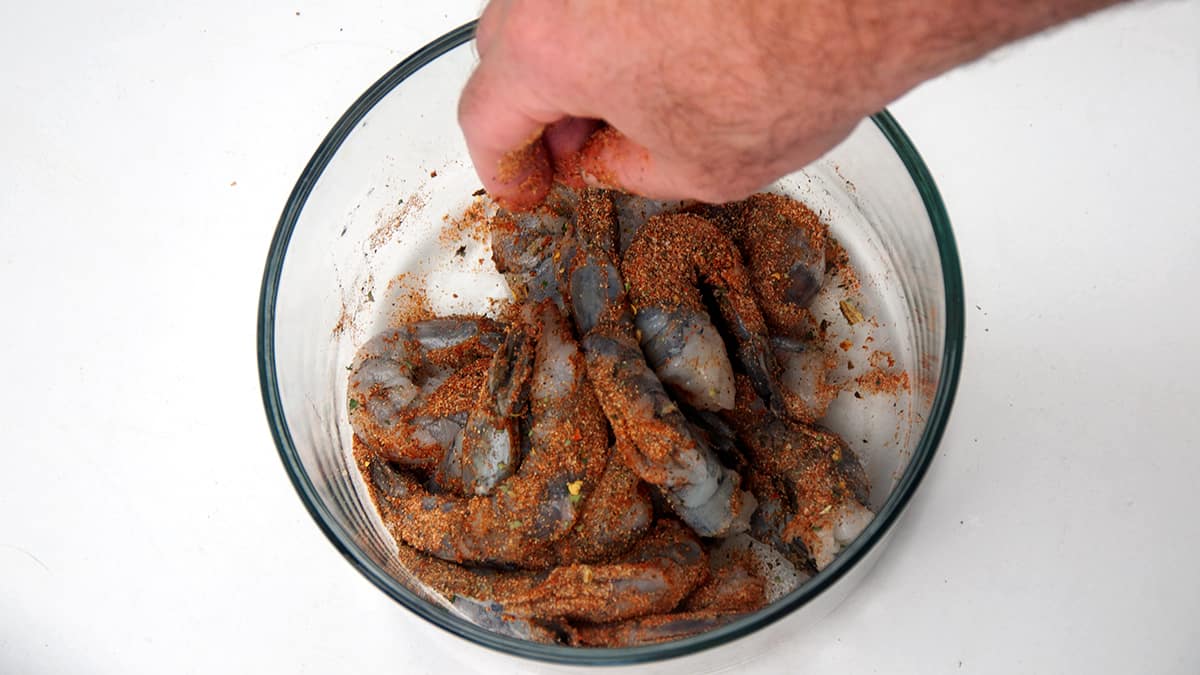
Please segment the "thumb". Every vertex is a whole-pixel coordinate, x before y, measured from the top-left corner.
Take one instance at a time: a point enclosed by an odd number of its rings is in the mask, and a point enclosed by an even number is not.
[[[742,198],[753,192],[757,185],[741,184],[713,184],[714,172],[656,154],[611,127],[605,127],[593,133],[580,153],[580,170],[584,180],[589,185],[621,190],[656,200],[696,199],[702,201],[716,203]]]
[[[473,163],[486,190],[500,206],[513,211],[527,210],[541,202],[551,187],[553,172],[548,152],[542,138],[544,126],[558,117],[544,113],[538,114],[522,108],[520,97],[514,95],[510,88],[504,87],[487,61],[482,61],[468,81],[459,100],[458,117]]]

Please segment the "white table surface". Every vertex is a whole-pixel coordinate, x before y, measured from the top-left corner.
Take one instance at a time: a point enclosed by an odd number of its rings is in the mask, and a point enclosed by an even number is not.
[[[391,65],[430,39],[471,18],[479,3],[156,1],[2,3],[0,13],[0,302],[5,318],[0,344],[0,672],[452,672],[467,662],[488,673],[526,672],[532,664],[471,649],[405,612],[349,567],[311,521],[282,471],[262,412],[254,349],[256,303],[266,250],[285,198],[318,142],[352,100]],[[1038,38],[921,87],[892,107],[936,176],[957,232],[967,291],[967,349],[957,402],[937,459],[878,568],[824,623],[755,662],[754,672],[867,673],[1200,673],[1200,490],[1200,159],[1200,1],[1128,7]]]

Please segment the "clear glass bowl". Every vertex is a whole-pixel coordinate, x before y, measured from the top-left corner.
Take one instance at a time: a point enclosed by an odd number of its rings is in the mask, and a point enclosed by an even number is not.
[[[478,186],[455,120],[456,99],[476,60],[470,45],[475,24],[468,24],[434,41],[399,64],[356,101],[327,136],[301,176],[286,205],[268,255],[260,302],[258,357],[265,408],[284,466],[307,509],[338,550],[382,591],[425,620],[477,644],[529,658],[579,665],[643,662],[691,654],[749,636],[717,652],[738,660],[826,615],[873,564],[891,530],[931,462],[948,417],[959,374],[963,336],[963,298],[959,263],[947,215],[926,167],[894,119],[884,111],[861,124],[846,141],[807,169],[782,180],[775,188],[801,198],[819,211],[858,269],[869,304],[863,311],[879,318],[879,336],[910,376],[911,388],[900,403],[834,405],[827,423],[848,438],[866,440],[863,460],[872,479],[874,521],[833,563],[791,594],[757,612],[712,631],[669,643],[622,649],[586,649],[532,643],[489,632],[412,590],[412,579],[396,560],[394,545],[375,512],[353,462],[346,406],[347,368],[358,345],[392,318],[388,308],[405,290],[397,274],[423,268],[438,311],[467,310],[502,290],[501,277],[485,272],[470,274],[436,265],[442,215],[461,212]],[[468,241],[467,259],[484,250],[480,243]],[[712,667],[714,652],[705,652],[703,664]]]

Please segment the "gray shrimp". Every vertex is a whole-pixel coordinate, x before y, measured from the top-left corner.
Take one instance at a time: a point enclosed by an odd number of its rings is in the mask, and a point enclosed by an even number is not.
[[[722,465],[712,448],[692,429],[657,377],[650,369],[638,343],[623,284],[606,237],[605,224],[579,222],[576,227],[581,240],[567,277],[568,302],[583,339],[589,377],[622,449],[622,458],[642,479],[663,489],[672,507],[686,523],[703,536],[721,536],[745,530],[754,507],[753,497],[739,488],[740,478],[736,472]],[[604,198],[602,193],[590,192],[583,199]],[[581,209],[581,214],[601,212]]]
[[[490,494],[462,497],[447,493],[433,494],[414,477],[383,462],[372,463],[371,478],[380,497],[379,507],[395,537],[420,550],[444,559],[461,562],[519,565],[543,544],[555,541],[572,529],[579,512],[577,495],[590,494],[604,466],[601,458],[608,447],[605,421],[585,377],[583,359],[563,317],[552,303],[544,302],[528,312],[538,334],[530,390],[529,434],[530,448],[514,474],[498,484]]]
[[[519,324],[514,325],[493,357],[485,385],[480,391],[479,399],[468,415],[463,431],[446,457],[455,457],[461,468],[461,477],[466,491],[481,495],[491,492],[499,483],[513,474],[518,464],[522,437],[518,423],[528,395],[528,385],[532,369],[533,343],[531,335]]]
[[[517,619],[525,622],[516,626],[518,632],[544,636],[548,625],[562,631],[564,620],[599,623],[670,611],[693,593],[709,577],[709,558],[696,536],[675,520],[660,521],[628,552],[596,564],[564,564],[545,571],[499,570],[465,566],[431,556],[402,543],[398,547],[399,559],[407,570],[439,594],[454,598],[454,606],[472,618],[490,625],[497,621]]]
[[[751,272],[754,289],[760,301],[762,311],[771,330],[795,337],[806,329],[798,323],[804,319],[804,311],[816,296],[822,285],[826,267],[825,253],[828,230],[815,213],[800,201],[779,194],[759,193],[741,201],[718,206],[697,206],[694,211],[710,219],[728,234],[741,252],[747,267]]]
[[[574,630],[568,624],[509,614],[502,603],[496,601],[482,600],[462,595],[455,595],[451,601],[451,606],[466,619],[483,628],[500,634],[519,639],[547,644],[568,644],[576,642]]]
[[[615,560],[598,564],[574,564],[553,568],[543,581],[527,591],[506,599],[503,604],[506,611],[519,616],[547,616],[591,622],[607,622],[669,611],[695,590],[708,577],[708,557],[696,536],[676,520],[662,520],[628,553]]]
[[[371,450],[382,457],[408,466],[427,467],[435,464],[453,444],[467,418],[461,411],[448,416],[433,416],[422,413],[423,403],[455,372],[474,361],[490,357],[503,337],[497,325],[487,318],[465,316],[416,321],[378,334],[360,348],[350,369],[349,386],[349,419],[357,437]]]
[[[837,366],[837,356],[815,340],[794,339],[781,336],[773,336],[771,342],[780,370],[779,380],[784,399],[784,407],[789,417],[801,422],[812,423],[822,418],[839,392],[839,387],[829,382],[830,372]]]
[[[789,506],[790,500],[788,494],[775,477],[757,470],[745,471],[746,486],[756,497],[758,507],[751,520],[750,535],[776,550],[798,569],[811,570],[813,566],[812,559],[802,540],[791,538],[785,538],[785,532],[794,509]]]
[[[532,211],[517,213],[501,212],[491,219],[491,235],[492,257],[498,271],[504,275],[516,299],[537,302],[547,299],[552,300],[561,310],[563,303],[557,272],[557,259],[570,227],[570,214],[574,209],[576,198],[573,191],[560,187],[554,190],[543,205]]]
[[[776,364],[765,322],[740,255],[730,238],[710,222],[691,213],[654,216],[639,231],[621,263],[621,274],[627,284],[630,302],[636,309],[635,321],[643,350],[658,376],[690,405],[703,410],[726,410],[733,407],[733,368],[723,338],[710,319],[700,286],[709,290],[726,328],[731,334],[739,364],[750,377],[758,393],[774,410],[783,405]]]
[[[799,555],[798,543],[818,570],[823,569],[867,527],[874,515],[866,505],[869,498],[869,482],[859,459],[843,439],[831,432],[792,421],[769,411],[747,383],[741,380],[738,384],[738,406],[730,418],[756,470],[767,475],[747,477],[761,503],[754,524],[755,535],[791,555]]]
[[[658,201],[627,193],[616,191],[611,193],[613,203],[615,208],[617,225],[616,230],[617,251],[621,257],[628,249],[642,225],[650,218],[660,214],[674,212],[686,206],[688,202],[674,200]]]
[[[626,552],[643,536],[654,520],[653,504],[644,482],[621,460],[626,453],[619,448],[610,448],[604,470],[593,491],[582,500],[582,507],[575,527],[569,535],[561,538],[546,551],[558,564],[601,561]]]
[[[620,647],[674,640],[718,627],[759,609],[767,603],[767,581],[762,577],[752,550],[744,548],[732,549],[724,545],[731,540],[725,540],[709,556],[709,576],[675,607],[666,613],[653,614],[604,623],[576,623],[567,635],[573,644],[584,646]]]
[[[572,635],[573,645],[590,647],[627,647],[671,641],[712,630],[737,620],[743,615],[712,610],[670,613],[640,617],[620,622],[575,626]]]
[[[827,385],[826,378],[837,361],[814,338],[816,325],[808,308],[821,289],[826,273],[826,249],[829,241],[828,228],[813,211],[801,202],[782,195],[761,192],[742,201],[718,206],[695,206],[691,210],[708,218],[730,236],[742,254],[764,317],[772,333],[773,352],[781,368],[780,381],[784,407],[791,418],[810,423],[823,417],[837,390]]]

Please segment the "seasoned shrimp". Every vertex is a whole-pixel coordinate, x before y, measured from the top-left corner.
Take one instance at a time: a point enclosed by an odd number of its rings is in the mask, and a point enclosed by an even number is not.
[[[463,432],[451,452],[460,455],[462,479],[468,492],[480,495],[489,493],[500,482],[512,475],[516,468],[520,446],[519,418],[523,413],[532,366],[533,346],[532,336],[518,323],[512,327],[494,356],[489,369],[486,384],[479,391],[479,399],[467,418]]]
[[[767,329],[739,254],[729,237],[708,221],[693,214],[656,215],[641,228],[622,261],[621,273],[628,286],[629,300],[636,312],[635,320],[643,350],[659,378],[693,407],[708,410],[730,409],[733,405],[733,371],[722,337],[710,320],[700,288],[701,284],[711,291],[726,327],[733,336],[739,364],[750,377],[761,397],[774,407],[782,404],[777,378],[777,366],[770,346]]]
[[[795,509],[790,505],[792,501],[788,492],[775,477],[755,468],[745,471],[746,486],[755,496],[759,506],[751,520],[750,535],[776,550],[799,570],[811,571],[813,565],[808,550],[801,540],[785,539],[785,531]]]
[[[616,257],[616,217],[611,192],[590,187],[580,193],[572,235],[558,251],[558,274],[560,283],[566,294],[565,303],[580,335],[584,335],[601,321],[612,322],[619,320],[618,313],[627,310],[623,295],[623,283],[616,265],[611,263]],[[577,292],[585,288],[589,292]],[[605,292],[593,292],[598,288]]]
[[[753,611],[763,606],[766,601],[766,583],[757,573],[751,555],[747,550],[727,555],[718,563],[717,556],[710,554],[710,577],[681,603],[677,609],[681,611],[693,611],[710,610],[734,613]]]
[[[517,615],[548,616],[594,622],[604,622],[669,611],[677,605],[707,578],[708,572],[707,555],[694,535],[677,521],[665,520],[660,523],[627,554],[616,561],[596,565],[576,564],[554,568],[542,582],[525,593],[516,594],[504,603],[506,610]]]
[[[762,524],[761,536],[774,536],[786,547],[801,543],[818,570],[822,569],[869,524],[874,515],[865,505],[869,495],[869,483],[857,456],[839,436],[830,432],[796,423],[771,413],[744,380],[738,383],[738,407],[730,417],[756,468],[772,477],[774,481],[751,479],[762,498],[759,519]]]
[[[570,628],[545,617],[522,617],[508,613],[499,599],[526,592],[544,578],[544,573],[515,570],[502,571],[480,567],[466,567],[425,554],[397,540],[397,557],[402,566],[417,581],[409,587],[415,592],[436,602],[449,605],[451,609],[477,625],[512,637],[545,643],[572,642],[566,631]]]
[[[555,259],[570,227],[570,217],[577,199],[573,191],[559,188],[552,192],[545,203],[533,211],[518,213],[500,212],[490,220],[492,257],[498,271],[504,274],[510,288],[517,299],[537,302],[546,299],[553,300],[561,309],[562,299],[556,272]]]
[[[650,218],[657,215],[676,211],[685,206],[686,202],[678,201],[657,201],[623,192],[610,192],[615,209],[617,222],[616,230],[618,251],[621,256],[626,252],[642,225]]]
[[[822,417],[836,393],[836,388],[827,385],[826,378],[836,363],[836,357],[826,352],[815,338],[816,327],[808,307],[820,290],[826,273],[826,248],[829,240],[827,227],[814,212],[801,202],[782,195],[761,193],[742,201],[719,206],[696,206],[692,210],[709,218],[731,236],[741,253],[749,271],[761,311],[772,333],[773,352],[781,369],[780,379],[784,407],[791,418],[810,423]]]
[[[471,597],[462,595],[454,595],[450,605],[467,620],[485,629],[514,638],[548,644],[573,644],[577,642],[574,629],[567,624],[547,619],[514,615],[507,612],[501,603],[493,601],[481,601]]]
[[[700,435],[696,434],[647,364],[634,335],[635,330],[619,272],[600,235],[588,233],[603,232],[603,227],[580,223],[577,228],[584,239],[567,275],[569,303],[579,330],[585,334],[582,343],[587,359],[588,373],[599,400],[619,442],[623,459],[643,480],[663,488],[674,511],[701,536],[721,536],[746,529],[754,505],[752,496],[739,489],[740,477],[722,463]]]
[[[437,462],[458,436],[465,418],[461,416],[462,410],[451,410],[445,415],[428,414],[422,409],[429,397],[456,371],[479,359],[490,357],[503,336],[495,322],[482,317],[451,317],[413,322],[378,334],[360,348],[352,365],[349,380],[349,418],[356,435],[371,450],[385,458],[408,466],[427,467]]]
[[[593,562],[623,553],[642,537],[654,520],[653,505],[646,486],[622,459],[626,452],[615,448],[610,450],[604,471],[592,493],[583,501],[577,523],[571,533],[555,542],[549,551],[559,563]]]
[[[447,597],[470,599],[464,606],[484,615],[592,622],[616,621],[633,617],[670,611],[708,578],[708,557],[695,535],[674,520],[660,521],[631,551],[614,559],[596,564],[569,564],[556,567],[547,572],[516,570],[502,571],[463,566],[429,556],[401,543],[399,547],[400,560],[406,568],[434,590]]]
[[[780,366],[780,382],[785,408],[789,417],[800,422],[812,423],[822,418],[840,390],[837,386],[829,382],[829,376],[837,364],[837,355],[824,347],[816,340],[798,340],[775,335],[771,341],[776,359]]]
[[[759,193],[741,201],[719,206],[699,206],[695,211],[709,218],[730,236],[740,251],[751,274],[753,287],[760,301],[760,308],[772,331],[795,337],[809,329],[805,310],[819,291],[825,272],[825,248],[828,232],[816,214],[801,202],[779,194]]]
[[[718,561],[718,555],[709,555],[710,571],[707,579],[693,590],[678,606],[667,612],[606,623],[576,624],[568,635],[575,644],[591,646],[629,646],[677,639],[717,627],[764,606],[766,602],[766,585],[755,569],[748,551],[743,550],[734,554],[726,554]]]
[[[716,610],[702,610],[698,611],[662,614],[636,618],[621,622],[575,626],[571,636],[577,646],[601,647],[627,647],[676,640],[720,627],[741,617],[737,614],[731,614]]]
[[[607,433],[603,416],[585,380],[583,360],[564,320],[552,303],[541,303],[533,313],[539,334],[530,389],[529,435],[530,448],[516,472],[489,494],[462,498],[451,494],[432,494],[412,476],[378,461],[372,465],[371,477],[379,493],[381,510],[395,537],[421,550],[446,560],[518,565],[540,545],[554,541],[572,529],[578,514],[577,503],[591,493],[603,465],[595,460],[607,449]]]
[[[575,525],[569,533],[539,548],[533,549],[521,560],[521,566],[528,569],[546,569],[567,564],[606,561],[625,553],[644,536],[654,520],[654,506],[646,485],[624,463],[611,448],[605,457],[599,457],[589,462],[589,467],[604,461],[604,469],[591,493],[584,496],[581,484],[579,493],[570,495],[580,506]]]
[[[746,529],[754,505],[753,498],[739,488],[740,478],[737,472],[725,467],[701,434],[696,432],[647,366],[636,342],[629,336],[598,331],[585,337],[583,343],[596,393],[616,435],[625,441],[623,460],[643,479],[664,489],[670,505],[681,518],[702,536],[723,536]]]

